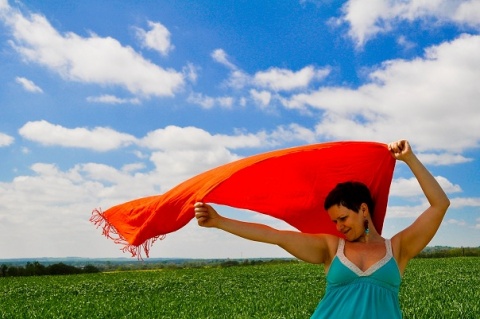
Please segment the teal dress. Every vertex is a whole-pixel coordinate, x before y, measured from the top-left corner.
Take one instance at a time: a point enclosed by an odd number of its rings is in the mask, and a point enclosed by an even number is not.
[[[365,318],[372,319],[377,319],[392,318],[390,319],[402,318],[398,297],[401,281],[401,277],[398,266],[393,256],[390,240],[385,240],[386,250],[386,255],[380,260],[364,272],[344,256],[345,241],[340,239],[336,255],[331,264],[327,276],[327,286],[325,294],[312,316],[311,319],[317,319],[326,318],[333,319],[338,318],[345,319],[350,318],[361,319]]]

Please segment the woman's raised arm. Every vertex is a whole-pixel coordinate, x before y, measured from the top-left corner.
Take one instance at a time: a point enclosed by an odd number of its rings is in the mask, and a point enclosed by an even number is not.
[[[403,161],[407,164],[418,181],[428,201],[430,206],[415,220],[413,224],[400,232],[391,239],[397,242],[399,250],[398,255],[398,260],[400,268],[405,268],[408,261],[422,251],[433,238],[439,227],[450,204],[449,199],[437,181],[419,160],[413,152],[407,140],[400,140],[400,141],[389,144],[389,149],[395,158]]]

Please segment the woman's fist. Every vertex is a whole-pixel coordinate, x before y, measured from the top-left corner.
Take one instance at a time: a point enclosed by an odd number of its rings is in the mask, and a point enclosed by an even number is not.
[[[209,205],[202,202],[196,202],[194,205],[195,218],[196,218],[199,226],[206,227],[216,227],[218,221],[220,217],[219,215],[214,208]]]

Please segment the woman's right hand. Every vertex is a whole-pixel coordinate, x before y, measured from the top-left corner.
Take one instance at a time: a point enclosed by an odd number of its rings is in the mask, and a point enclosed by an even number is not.
[[[195,217],[197,220],[199,226],[206,227],[217,227],[220,216],[213,207],[209,205],[202,202],[196,202],[194,205]]]

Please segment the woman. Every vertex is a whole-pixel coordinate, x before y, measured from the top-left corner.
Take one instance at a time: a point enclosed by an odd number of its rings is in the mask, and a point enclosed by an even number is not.
[[[398,295],[401,278],[409,261],[426,247],[438,229],[450,203],[445,193],[435,179],[414,154],[407,140],[389,143],[388,148],[395,159],[403,161],[407,164],[418,181],[430,205],[415,221],[412,225],[401,231],[390,239],[382,238],[372,223],[373,203],[368,189],[362,183],[348,182],[340,184],[327,196],[324,206],[332,221],[336,224],[337,230],[344,234],[345,239],[326,234],[308,234],[299,232],[278,230],[264,225],[239,221],[222,217],[209,205],[202,203],[195,203],[195,215],[200,226],[218,228],[247,239],[278,245],[294,256],[306,262],[324,265],[327,276],[327,287],[325,295],[311,318],[401,318]]]

